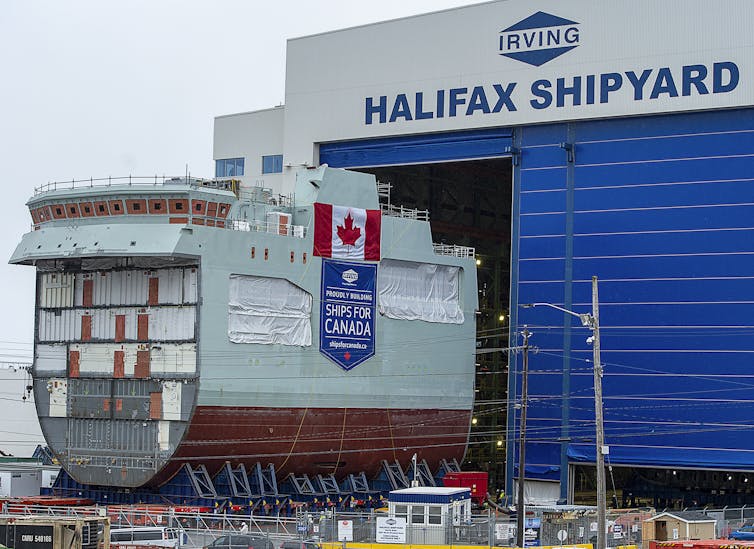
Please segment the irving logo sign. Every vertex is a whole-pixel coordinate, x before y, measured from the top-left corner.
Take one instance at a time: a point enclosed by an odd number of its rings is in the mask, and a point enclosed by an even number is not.
[[[499,31],[496,48],[490,48],[484,62],[490,62],[490,70],[478,73],[486,76],[472,79],[459,67],[457,77],[443,79],[438,87],[405,89],[392,85],[386,90],[363,97],[363,125],[416,123],[427,129],[431,120],[461,118],[465,117],[486,125],[506,125],[530,121],[539,121],[692,110],[737,104],[750,99],[751,89],[750,76],[741,72],[750,67],[734,60],[712,59],[702,50],[691,49],[682,55],[648,55],[614,59],[606,66],[604,62],[583,61],[578,54],[568,55],[550,67],[544,65],[582,45],[581,37],[589,36],[588,48],[599,48],[599,42],[614,39],[604,28],[592,29],[578,22],[555,15],[539,11]],[[517,65],[520,70],[514,71],[514,63],[500,60],[499,55],[529,66]],[[498,27],[494,27],[484,40],[492,40]],[[712,97],[719,94],[737,95],[719,100]]]
[[[538,67],[557,57],[562,55],[575,48],[580,44],[579,23],[553,15],[542,12],[538,12],[501,31],[499,39],[499,54]]]

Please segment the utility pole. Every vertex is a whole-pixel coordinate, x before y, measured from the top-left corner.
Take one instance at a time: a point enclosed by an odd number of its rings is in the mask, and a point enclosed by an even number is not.
[[[530,333],[525,325],[522,335],[523,335],[523,358],[522,381],[520,422],[519,453],[519,466],[518,493],[516,506],[517,518],[517,547],[524,548],[524,543],[525,508],[524,499],[525,461],[526,429],[527,405],[528,397],[528,354],[529,346],[528,344]]]
[[[599,317],[598,286],[598,276],[592,276],[592,311],[591,320],[593,355],[594,394],[596,441],[596,469],[597,519],[597,540],[596,549],[606,549],[606,499],[605,456],[609,450],[604,444],[604,432],[602,390],[602,365],[600,359],[600,340]]]
[[[594,402],[595,412],[596,467],[597,525],[598,530],[596,549],[606,549],[606,500],[605,457],[609,452],[609,447],[604,444],[604,431],[602,389],[602,376],[603,372],[600,357],[600,336],[599,315],[598,282],[597,276],[592,276],[592,313],[578,313],[550,303],[543,302],[537,303],[523,304],[522,307],[527,308],[542,306],[549,307],[579,318],[583,326],[589,328],[592,332],[592,336],[586,340],[593,346]],[[524,381],[524,392],[526,386]],[[522,412],[525,414],[525,407]]]

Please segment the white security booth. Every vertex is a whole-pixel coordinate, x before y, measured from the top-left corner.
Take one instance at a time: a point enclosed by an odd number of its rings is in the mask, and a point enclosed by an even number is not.
[[[448,544],[453,541],[455,529],[470,522],[471,518],[471,496],[469,488],[449,487],[412,487],[389,492],[388,509],[390,517],[406,523],[406,544]]]

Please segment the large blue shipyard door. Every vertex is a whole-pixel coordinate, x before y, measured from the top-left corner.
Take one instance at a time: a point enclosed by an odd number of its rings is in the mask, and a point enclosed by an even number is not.
[[[595,461],[593,389],[590,334],[575,318],[546,307],[522,308],[517,304],[548,302],[579,312],[591,311],[591,276],[599,277],[606,443],[612,465],[754,470],[754,221],[754,109],[551,125],[521,130],[522,157],[517,188],[512,285],[513,323],[519,331],[526,324],[534,334],[530,343],[541,350],[530,359],[528,434],[526,477],[567,480],[567,463]],[[509,409],[509,442],[514,443],[518,427],[514,406],[520,383],[521,356],[512,358]],[[516,472],[513,461],[508,466],[509,477]]]
[[[480,130],[413,136],[384,138],[320,144],[320,163],[335,167],[351,168],[415,164],[500,157],[510,155],[506,151],[511,145],[511,130],[506,128],[498,128],[490,130]]]

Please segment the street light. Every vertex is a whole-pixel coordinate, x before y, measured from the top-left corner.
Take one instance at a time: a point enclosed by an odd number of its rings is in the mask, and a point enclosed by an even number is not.
[[[525,483],[525,461],[526,439],[526,430],[528,395],[528,362],[529,338],[531,334],[525,325],[522,334],[523,336],[523,360],[522,379],[520,420],[519,437],[519,475],[518,492],[516,505],[517,521],[517,547],[521,548],[525,547],[525,505],[524,501],[525,497],[524,487]]]
[[[588,327],[592,332],[592,336],[586,341],[593,345],[593,362],[596,439],[597,507],[597,542],[596,549],[606,549],[606,484],[604,464],[604,457],[609,451],[608,447],[604,445],[604,431],[602,393],[602,367],[600,359],[600,341],[598,291],[598,277],[592,276],[592,313],[577,313],[550,303],[534,303],[521,306],[527,308],[541,306],[549,307],[579,318],[583,326]]]

